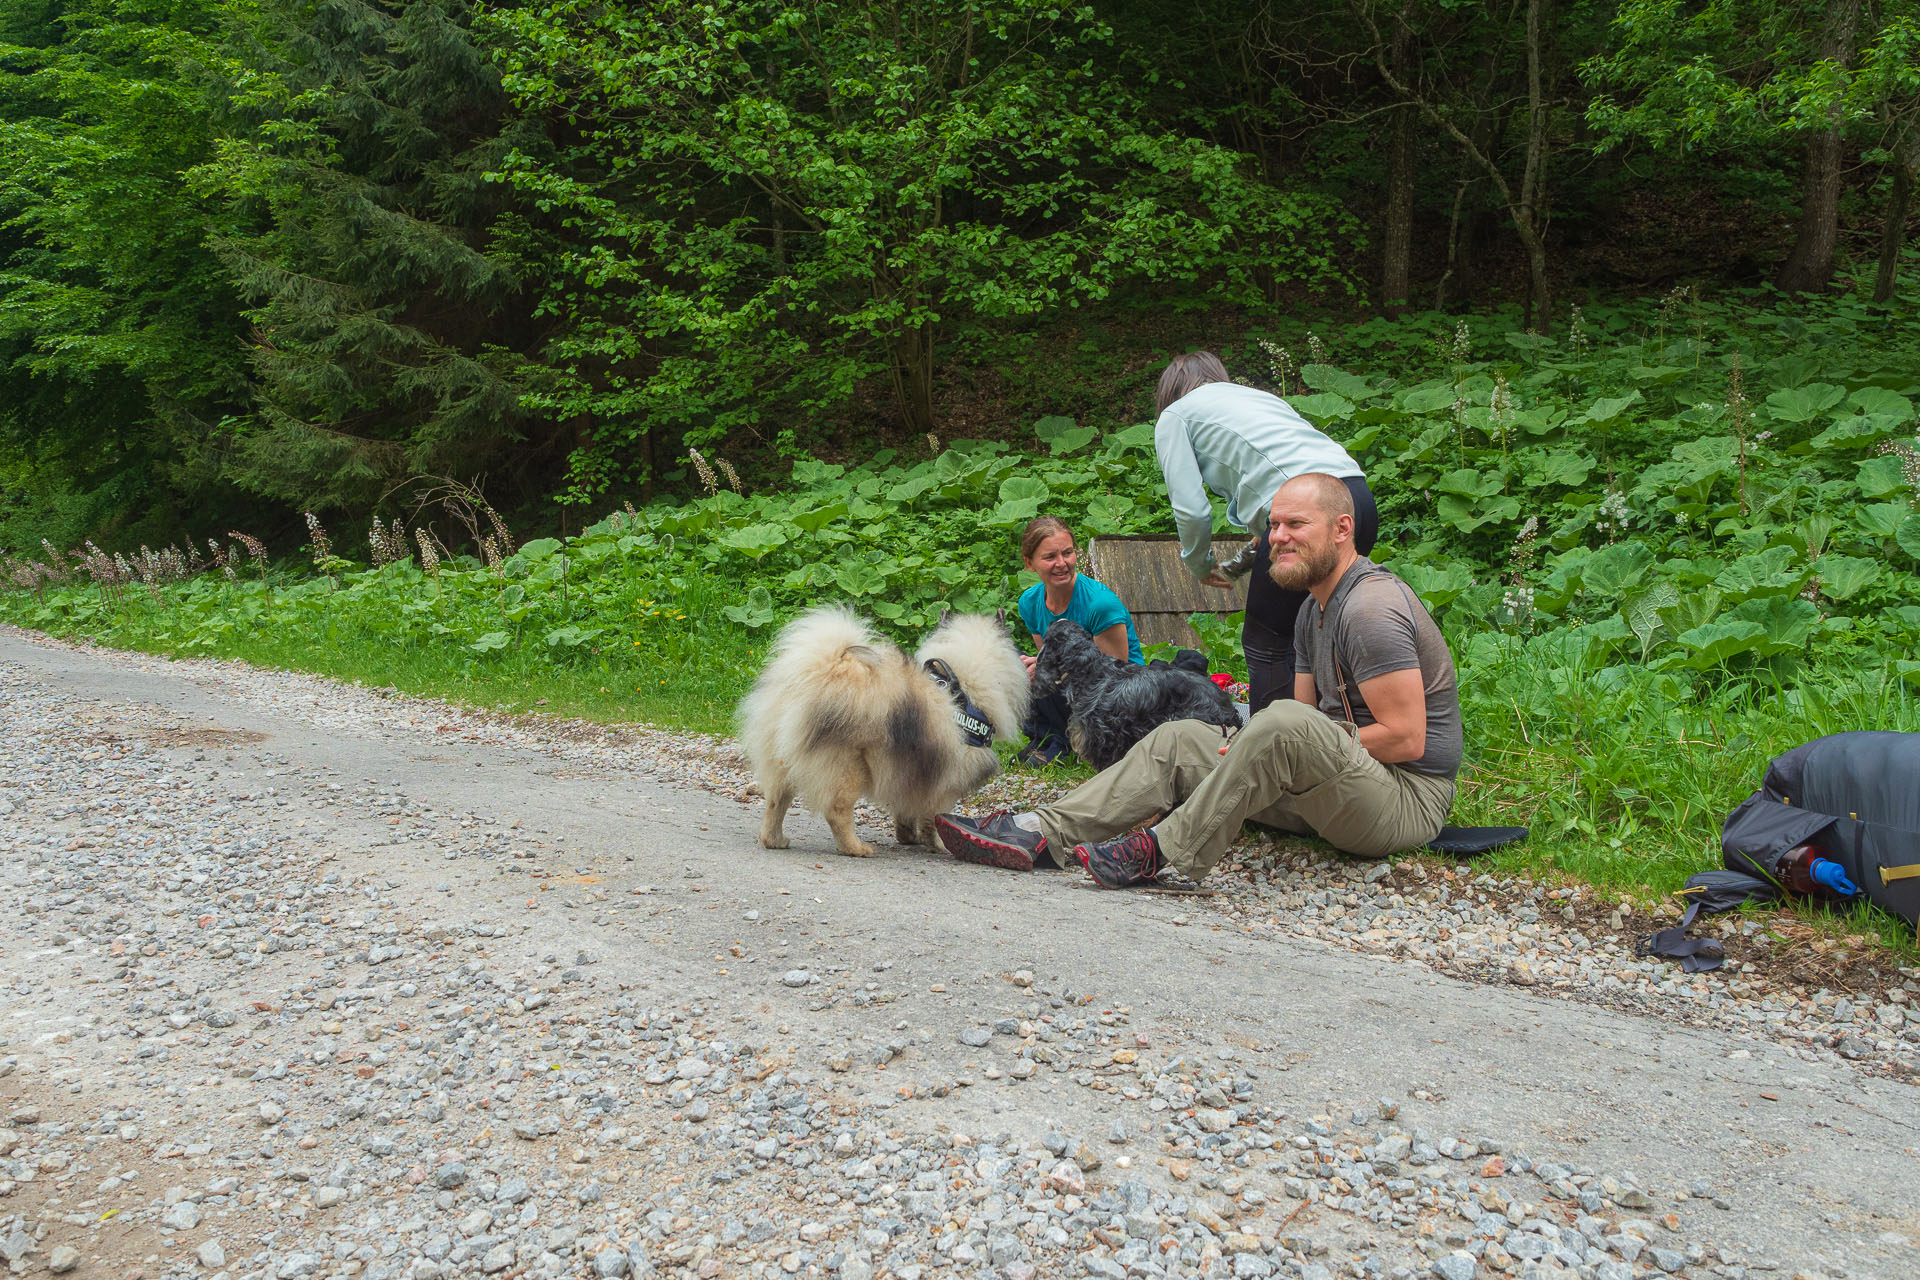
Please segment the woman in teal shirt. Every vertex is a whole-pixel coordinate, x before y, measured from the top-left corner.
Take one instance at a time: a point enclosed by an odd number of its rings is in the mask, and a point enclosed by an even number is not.
[[[1119,660],[1142,664],[1142,653],[1131,615],[1117,594],[1102,583],[1078,572],[1078,550],[1071,529],[1057,517],[1043,516],[1028,522],[1021,541],[1021,555],[1026,568],[1041,579],[1021,594],[1017,609],[1038,651],[1052,622],[1064,617],[1084,627],[1102,651]],[[1058,693],[1036,700],[1024,728],[1030,740],[1018,758],[1024,763],[1049,763],[1068,750],[1066,731],[1067,711],[1064,696]],[[1036,659],[1024,657],[1030,675]]]

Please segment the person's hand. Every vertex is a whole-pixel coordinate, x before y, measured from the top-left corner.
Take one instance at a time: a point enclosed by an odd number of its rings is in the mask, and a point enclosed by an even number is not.
[[[1848,878],[1840,864],[1829,859],[1819,858],[1813,861],[1810,868],[1810,875],[1813,881],[1842,896],[1856,896],[1860,894],[1859,888]]]
[[[1234,583],[1217,568],[1199,581],[1204,585],[1220,589],[1231,589]]]
[[[1031,655],[1021,654],[1020,657],[1029,679],[1031,679],[1037,662],[1037,658]]]

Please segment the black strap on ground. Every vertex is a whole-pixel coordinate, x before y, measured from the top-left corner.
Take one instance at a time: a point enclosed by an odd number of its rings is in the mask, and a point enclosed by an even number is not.
[[[1675,926],[1643,936],[1634,944],[1637,956],[1678,960],[1682,969],[1687,972],[1702,972],[1716,969],[1724,963],[1724,950],[1720,941],[1709,938],[1690,938],[1687,931],[1700,912],[1702,903],[1695,901],[1690,903],[1679,923]]]
[[[1426,847],[1432,851],[1453,856],[1474,856],[1526,838],[1529,833],[1528,827],[1461,827],[1445,826]]]

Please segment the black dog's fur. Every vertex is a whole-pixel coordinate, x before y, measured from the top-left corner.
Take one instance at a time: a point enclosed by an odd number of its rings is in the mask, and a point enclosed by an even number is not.
[[[1075,753],[1098,769],[1107,768],[1158,725],[1179,719],[1196,719],[1233,729],[1239,726],[1238,714],[1226,693],[1204,676],[1174,667],[1134,665],[1101,652],[1083,626],[1061,618],[1049,626],[1033,672],[1032,693],[1037,698],[1064,690],[1069,705],[1069,743]]]

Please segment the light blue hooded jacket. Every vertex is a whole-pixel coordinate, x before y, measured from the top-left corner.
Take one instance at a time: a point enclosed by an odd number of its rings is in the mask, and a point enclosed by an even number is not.
[[[1271,501],[1281,485],[1294,475],[1317,472],[1344,479],[1362,476],[1363,470],[1339,444],[1313,426],[1279,397],[1258,389],[1229,382],[1204,383],[1167,407],[1155,424],[1155,447],[1182,546],[1182,561],[1195,578],[1204,578],[1217,566],[1211,550],[1213,519],[1209,491],[1226,500],[1228,521],[1258,537],[1265,533]]]

